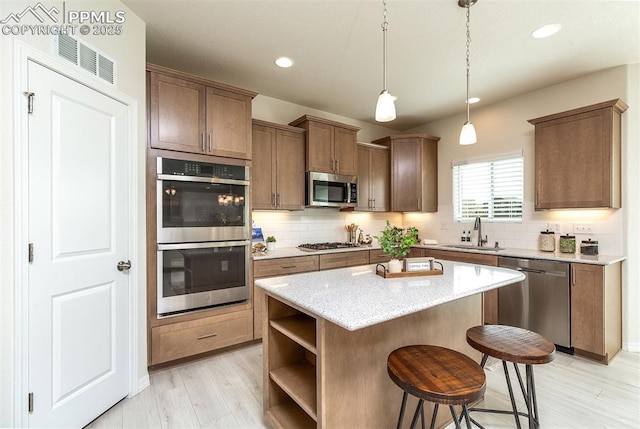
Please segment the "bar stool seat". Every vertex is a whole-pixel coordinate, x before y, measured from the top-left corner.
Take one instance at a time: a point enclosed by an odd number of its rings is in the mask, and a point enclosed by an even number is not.
[[[401,429],[408,393],[420,399],[410,427],[415,427],[419,414],[422,418],[422,424],[424,428],[424,419],[423,404],[425,400],[435,404],[431,424],[432,429],[435,425],[439,404],[449,405],[456,427],[461,427],[453,405],[462,405],[462,415],[466,420],[467,425],[470,429],[470,419],[468,414],[467,405],[481,398],[485,392],[486,384],[486,377],[482,368],[474,360],[463,354],[447,348],[429,345],[411,345],[394,350],[389,356],[387,362],[387,368],[390,378],[404,391],[402,404],[397,427]]]
[[[543,364],[553,361],[555,357],[555,345],[540,334],[521,328],[503,325],[484,325],[474,327],[467,330],[466,336],[468,344],[483,354],[481,365],[484,369],[488,356],[502,360],[503,367],[512,405],[512,411],[477,408],[471,408],[470,411],[494,412],[514,415],[517,427],[520,428],[519,414],[528,418],[530,428],[539,427],[539,420],[532,365]],[[527,409],[526,413],[518,411],[515,401],[506,362],[512,362],[515,369]],[[523,382],[517,364],[524,364],[526,369],[526,389]]]

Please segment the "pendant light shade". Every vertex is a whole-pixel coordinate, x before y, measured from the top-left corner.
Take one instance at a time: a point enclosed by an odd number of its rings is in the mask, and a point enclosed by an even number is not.
[[[388,122],[393,120],[396,118],[396,114],[395,103],[396,97],[392,96],[385,88],[379,95],[376,107],[375,120],[379,122]]]
[[[460,133],[459,144],[462,145],[466,145],[475,144],[477,141],[476,133],[474,125],[470,122],[465,122],[462,128]]]
[[[382,26],[383,32],[383,89],[378,98],[375,115],[375,120],[379,122],[386,122],[393,121],[396,117],[395,101],[397,98],[391,95],[388,91],[386,85],[387,41],[387,28],[388,24],[386,16],[387,14],[386,1],[383,1],[384,12],[383,16],[384,18]]]
[[[470,35],[470,7],[478,1],[476,0],[458,0],[458,5],[466,9],[466,121],[463,126],[460,133],[459,144],[462,145],[469,145],[477,143],[477,138],[475,128],[470,120],[469,86],[470,87],[469,79],[470,73],[470,62],[469,58],[470,54],[470,44],[471,40]]]

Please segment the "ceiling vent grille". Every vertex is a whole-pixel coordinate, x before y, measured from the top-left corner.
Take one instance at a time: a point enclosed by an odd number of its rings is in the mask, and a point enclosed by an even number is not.
[[[116,71],[116,66],[113,60],[99,52],[88,44],[79,41],[67,35],[61,34],[54,37],[54,51],[56,55],[65,59],[71,62],[95,76],[111,84],[115,84]]]

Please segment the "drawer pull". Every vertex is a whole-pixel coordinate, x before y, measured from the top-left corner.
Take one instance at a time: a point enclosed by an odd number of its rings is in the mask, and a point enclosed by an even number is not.
[[[207,338],[214,337],[218,335],[217,333],[212,333],[203,335],[197,337],[198,340],[206,339]]]
[[[294,268],[297,266],[294,264],[291,264],[287,265],[282,265],[282,267],[283,269],[288,268]]]

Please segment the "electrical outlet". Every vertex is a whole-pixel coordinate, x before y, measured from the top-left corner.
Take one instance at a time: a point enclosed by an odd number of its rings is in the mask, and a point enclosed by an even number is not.
[[[547,228],[548,230],[553,232],[556,233],[560,233],[561,231],[561,224],[559,223],[548,223]]]
[[[593,229],[594,229],[592,224],[576,223],[573,229],[574,233],[579,234],[593,234]]]

